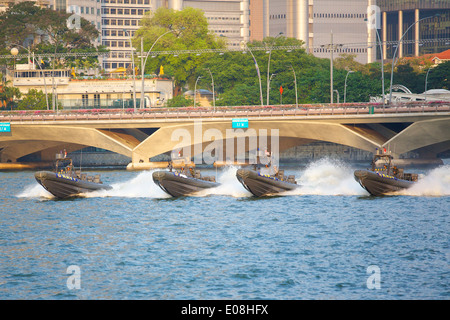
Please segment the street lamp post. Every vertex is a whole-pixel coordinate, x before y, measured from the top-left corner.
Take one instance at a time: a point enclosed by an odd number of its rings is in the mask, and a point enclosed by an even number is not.
[[[333,40],[333,34],[331,31],[331,46],[330,44],[331,49],[330,66],[330,85],[331,99],[331,103],[333,103],[333,94],[334,96],[333,87],[333,55],[334,51]]]
[[[132,58],[133,77],[133,102],[134,112],[136,112],[136,75],[134,57],[133,48],[131,38],[131,33],[130,33],[125,29],[123,29],[124,32],[129,34],[129,38],[131,54]]]
[[[202,76],[198,76],[200,77],[197,77],[194,88],[194,109],[196,106],[196,89],[198,80],[202,78]]]
[[[242,41],[241,44],[241,48],[243,49],[247,48],[251,54],[253,58],[255,64],[255,68],[256,68],[259,80],[260,92],[260,98],[261,106],[264,107],[263,102],[262,92],[261,77],[259,67],[255,58],[252,52],[248,46],[247,46],[246,42]]]
[[[338,47],[342,47],[342,44],[336,44],[336,46],[333,42],[333,33],[331,30],[331,43],[327,45],[321,45],[321,47],[327,47],[330,51],[331,56],[330,57],[330,103],[333,103],[333,97],[334,93],[333,86],[333,63],[334,57],[333,59],[334,50]]]
[[[294,69],[292,65],[290,65],[291,70],[292,69],[294,76],[295,91],[296,99],[296,109],[298,109],[298,100],[297,85],[296,75]]]
[[[270,79],[269,81],[270,67],[270,63],[271,59],[272,47],[269,52],[268,64],[267,73],[267,105],[269,105],[269,87]],[[275,38],[275,39],[283,34],[283,32],[280,32]]]
[[[350,73],[354,73],[354,71],[349,70],[347,73],[346,77],[345,77],[344,92],[344,103],[346,103],[346,94],[347,82],[347,78]]]
[[[215,96],[214,81],[213,76],[209,68],[206,68],[206,69],[209,73],[211,77],[212,83],[213,99],[213,103],[214,113],[215,111]]]
[[[425,102],[427,99],[427,83],[428,75],[430,71],[432,68],[430,67],[427,72],[425,82],[425,92],[424,90],[425,98]]]
[[[382,90],[383,106],[385,106],[385,92],[384,75],[384,56],[382,48],[382,44],[381,39],[379,34],[378,29],[375,29],[379,42],[380,51],[381,59],[381,63],[382,81]]]
[[[272,73],[268,79],[267,86],[267,105],[269,105],[269,99],[270,87],[270,83],[272,79],[276,74],[274,72],[273,75]]]
[[[52,73],[51,71],[52,77],[52,108],[53,112],[58,112],[56,105],[56,95],[55,78],[54,80],[55,74],[55,64],[56,58],[57,44],[55,44],[55,48],[54,57],[52,60]]]
[[[45,72],[43,71],[41,66],[39,62],[37,63],[43,75],[44,83],[44,89],[46,98],[46,102],[47,110],[49,110],[49,106],[47,88],[45,74]],[[12,48],[11,50],[11,54],[15,57],[18,53],[19,52],[17,48]],[[23,46],[16,44],[12,44],[15,46],[19,46],[27,50],[30,55],[31,55],[31,53],[29,49]],[[33,56],[33,62],[34,64],[36,60],[33,53],[32,58]]]
[[[379,45],[380,50],[381,62],[382,83],[382,92],[383,104],[383,108],[385,105],[385,94],[384,75],[384,56],[382,46],[382,42],[377,28],[375,28],[376,33]],[[364,21],[368,21],[367,17]]]
[[[165,35],[169,33],[185,29],[185,27],[183,27],[178,30],[170,30],[164,33],[157,38],[154,42],[149,50],[146,55],[145,60],[143,60],[143,56],[141,56],[141,105],[141,109],[143,105],[145,108],[145,97],[144,99],[145,94],[144,87],[144,79],[145,73],[144,71],[147,60],[152,50],[155,45],[159,40],[161,38]],[[141,55],[143,54],[143,50],[142,37],[141,40]]]
[[[337,102],[339,105],[339,94],[338,90],[334,90],[335,93],[336,91],[337,97]]]
[[[394,68],[396,61],[396,57],[398,49],[400,45],[400,43],[403,39],[403,38],[412,27],[419,22],[423,20],[437,16],[439,16],[439,14],[435,15],[426,17],[418,20],[414,22],[414,23],[410,25],[400,38],[397,43],[396,49],[395,49],[392,62],[391,75],[390,84],[389,103],[390,105],[392,101],[392,96],[393,76]]]

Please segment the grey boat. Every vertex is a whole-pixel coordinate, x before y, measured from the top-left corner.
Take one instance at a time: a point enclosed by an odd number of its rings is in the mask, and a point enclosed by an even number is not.
[[[107,190],[112,189],[112,187],[103,183],[100,179],[100,175],[88,176],[87,174],[81,173],[81,170],[77,171],[74,170],[72,159],[57,153],[54,172],[48,171],[39,171],[35,173],[35,180],[49,192],[56,197],[61,199],[79,196],[79,195],[99,190]]]
[[[277,166],[274,165],[272,155],[267,152],[264,156],[259,151],[258,163],[254,165],[253,169],[243,168],[237,170],[236,175],[237,179],[244,187],[246,189],[254,195],[258,197],[272,195],[288,191],[293,190],[299,187],[295,179],[294,175],[284,176],[284,170],[278,170]],[[261,163],[261,159],[267,164],[265,165]]]
[[[214,176],[202,176],[201,172],[192,166],[186,166],[180,169],[182,171],[174,171],[170,162],[169,164],[169,171],[155,171],[152,175],[153,181],[164,191],[173,197],[188,196],[203,190],[216,187],[221,183],[217,183]]]
[[[246,189],[254,195],[258,197],[272,195],[288,191],[293,190],[299,187],[293,175],[289,175],[288,177],[284,177],[284,173],[282,169],[276,174],[267,174],[261,173],[261,170],[242,169],[238,169],[236,173],[237,178]]]
[[[375,155],[372,161],[371,168],[366,170],[358,170],[354,171],[354,178],[359,184],[373,196],[379,196],[398,191],[412,187],[418,180],[418,174],[410,173],[404,173],[403,169],[398,168],[392,164],[393,156],[386,154],[378,154],[380,155]],[[382,165],[379,165],[380,161]]]

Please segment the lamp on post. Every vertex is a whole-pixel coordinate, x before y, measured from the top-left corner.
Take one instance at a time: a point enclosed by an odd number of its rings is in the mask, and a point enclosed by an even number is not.
[[[153,48],[158,41],[160,39],[165,35],[172,32],[183,30],[186,28],[182,27],[178,30],[170,30],[164,33],[157,38],[152,45],[146,55],[145,60],[143,58],[143,50],[142,37],[141,40],[141,102],[140,106],[142,109],[143,105],[145,108],[145,100],[144,81],[145,71],[144,71],[147,60]]]
[[[271,59],[272,47],[269,51],[268,65],[267,72],[267,103],[265,104],[269,105],[269,86],[270,80],[269,76],[270,70],[270,63]],[[281,32],[273,39],[275,39],[283,34],[283,32]]]
[[[212,83],[213,99],[213,103],[214,113],[215,111],[215,96],[214,81],[213,76],[209,68],[206,68],[206,69],[209,73],[211,77]]]
[[[270,83],[272,79],[276,74],[277,73],[273,73],[273,75],[272,73],[268,79],[267,86],[267,104],[265,105],[269,105],[269,99],[270,87]]]
[[[427,72],[426,74],[425,83],[425,92],[424,90],[425,98],[425,102],[427,99],[427,81],[429,73],[432,68],[433,67],[430,67]]]
[[[333,64],[334,56],[333,58],[334,51],[335,49],[344,46],[341,44],[334,44],[333,41],[333,33],[331,30],[331,43],[327,45],[321,45],[321,47],[327,47],[330,51],[331,56],[330,57],[330,99],[331,97],[330,103],[333,103],[333,97],[334,93],[333,86]]]
[[[45,93],[47,110],[49,110],[48,96],[47,91],[47,87],[46,83],[45,72],[43,72],[42,68],[39,62],[38,61],[38,65],[42,73],[44,81],[44,89]],[[13,47],[10,52],[14,57],[14,70],[15,68],[15,58],[19,52],[19,51],[17,48]],[[15,46],[19,46],[27,50],[30,55],[31,55],[31,53],[29,49],[23,46],[16,44],[12,44]],[[35,63],[36,58],[35,60],[34,54],[32,55],[33,59],[33,63]]]
[[[133,75],[133,104],[134,112],[136,112],[136,74],[133,49],[131,38],[131,34],[125,29],[123,29],[123,30],[125,34],[127,33],[129,34],[129,38],[132,61]]]
[[[382,90],[383,108],[385,105],[385,92],[384,77],[385,79],[384,72],[384,55],[383,51],[381,38],[378,31],[378,28],[375,28],[376,33],[379,45],[380,54],[381,58],[381,65],[382,83]],[[366,18],[363,20],[367,22],[369,20]],[[344,103],[345,101],[345,93],[344,95]],[[374,25],[378,25],[377,23]]]
[[[198,76],[200,77],[197,77],[194,88],[194,109],[196,106],[196,89],[198,80],[202,78],[202,76]]]
[[[350,73],[354,73],[354,71],[349,70],[347,73],[346,78],[345,76],[344,91],[344,103],[346,103],[346,94],[347,82],[347,78]]]
[[[297,87],[297,83],[295,71],[292,65],[290,65],[291,70],[292,69],[294,76],[295,91],[296,99],[296,109],[298,109],[298,98]]]
[[[15,71],[15,63],[16,57],[18,53],[19,52],[17,48],[12,48],[11,51],[11,53],[14,57],[14,67],[13,67]]]
[[[379,41],[380,52],[381,58],[381,64],[382,82],[382,89],[383,105],[383,109],[385,105],[385,90],[384,77],[385,79],[384,72],[384,56],[383,52],[381,39],[379,34],[378,29],[376,29],[376,33]]]
[[[418,20],[411,24],[403,34],[400,38],[397,43],[396,49],[395,49],[392,61],[391,75],[390,84],[389,103],[390,105],[392,101],[392,96],[393,76],[394,68],[396,61],[396,57],[398,49],[400,45],[400,43],[409,30],[416,24],[423,20],[434,17],[439,16],[440,16],[440,14],[436,14],[436,15],[426,17]]]
[[[248,49],[252,56],[255,64],[255,68],[256,68],[259,80],[260,92],[260,100],[262,108],[264,106],[263,103],[262,91],[261,78],[259,67],[255,58],[252,52],[248,46],[247,46],[246,42],[242,41],[241,41],[240,45],[242,50]]]
[[[334,90],[335,93],[336,91],[337,97],[337,102],[339,105],[339,94],[338,90]]]

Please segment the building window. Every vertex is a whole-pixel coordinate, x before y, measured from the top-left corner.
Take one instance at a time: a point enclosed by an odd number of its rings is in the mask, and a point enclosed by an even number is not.
[[[100,107],[100,94],[94,94],[94,106],[96,107]]]
[[[82,103],[83,107],[86,107],[84,108],[88,107],[88,101],[89,97],[88,94],[82,94]]]

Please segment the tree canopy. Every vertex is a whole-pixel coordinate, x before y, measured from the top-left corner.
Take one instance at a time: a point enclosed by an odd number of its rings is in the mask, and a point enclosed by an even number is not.
[[[245,50],[223,50],[222,54],[216,53],[181,53],[187,50],[216,49],[226,49],[226,39],[217,36],[208,29],[208,22],[201,10],[190,7],[178,11],[161,7],[155,11],[147,13],[141,21],[141,27],[134,33],[133,46],[139,53],[142,39],[144,56],[148,52],[169,51],[180,53],[176,55],[167,53],[154,56],[149,54],[145,67],[145,73],[158,73],[162,65],[166,76],[173,78],[177,89],[173,100],[168,104],[173,107],[191,105],[192,100],[183,96],[177,97],[182,90],[193,89],[198,79],[197,89],[212,89],[213,81],[217,105],[261,105],[261,96],[265,106],[269,94],[269,104],[295,104],[297,92],[298,103],[328,103],[330,99],[330,60],[316,57],[302,49],[304,43],[300,40],[283,36],[271,37],[247,43]],[[6,45],[0,49],[6,55],[12,46],[19,44],[30,43],[30,49],[37,55],[41,53],[51,53],[104,51],[104,47],[96,48],[91,43],[98,36],[98,32],[92,24],[81,17],[81,28],[77,30],[68,29],[66,21],[70,14],[39,7],[32,2],[22,2],[12,6],[5,12],[0,14],[0,40]],[[382,75],[381,63],[361,64],[355,61],[355,55],[343,54],[334,59],[334,77],[333,88],[338,91],[339,101],[354,102],[367,102],[373,96],[380,96],[382,92],[382,79],[384,75],[385,93],[389,88],[391,66],[387,64]],[[427,89],[450,89],[448,77],[450,73],[450,61],[431,68],[429,61],[401,60],[394,70],[394,84],[403,84],[413,92],[422,93],[425,89],[425,78],[429,69]],[[45,98],[41,92],[35,91],[23,96],[23,102],[16,103],[20,93],[5,85],[0,98],[12,108],[14,103],[20,108],[30,104],[37,108],[44,108]],[[76,58],[67,58],[63,61],[57,61],[56,67],[69,67],[76,66],[85,67],[94,66],[97,62],[96,57],[82,59]],[[36,44],[28,39],[40,37],[41,41]],[[287,51],[286,47],[294,47]],[[140,65],[138,58],[136,65]]]
[[[201,10],[190,7],[185,8],[179,11],[160,7],[156,11],[147,13],[141,22],[141,27],[136,32],[133,42],[134,48],[140,48],[140,42],[142,37],[144,44],[144,52],[148,52],[152,47],[152,51],[211,49],[225,48],[225,41],[219,38],[213,33],[209,31],[207,20]],[[207,60],[207,56],[185,55],[178,57],[171,55],[160,55],[154,58],[149,57],[145,66],[146,72],[152,72],[155,70],[159,70],[160,66],[164,66],[164,73],[174,77],[176,86],[181,87],[187,84],[194,85],[196,80],[195,73]]]
[[[145,67],[146,73],[157,73],[162,65],[166,76],[173,77],[177,89],[174,96],[181,93],[181,88],[194,89],[195,82],[198,81],[197,88],[206,88],[211,90],[213,81],[216,94],[216,105],[259,105],[263,96],[263,104],[267,104],[268,79],[270,79],[269,104],[295,103],[296,98],[294,77],[297,82],[297,98],[299,103],[322,103],[330,101],[330,71],[329,60],[318,58],[300,48],[304,43],[300,40],[279,36],[266,38],[262,41],[255,41],[246,44],[249,50],[241,51],[226,51],[222,54],[214,53],[190,54],[161,54],[154,57],[150,54]],[[140,48],[142,39],[145,53],[149,51],[179,51],[201,49],[218,49],[226,47],[226,42],[208,30],[208,22],[201,10],[188,7],[179,11],[163,8],[149,13],[142,19],[141,28],[136,31],[133,43],[134,48]],[[339,93],[340,102],[342,102],[346,91],[346,101],[369,101],[371,96],[381,95],[382,88],[380,64],[362,65],[354,61],[355,56],[348,55],[337,58],[334,73],[334,87]],[[355,71],[348,79],[346,90],[344,86],[348,70]],[[277,50],[282,46],[294,46],[296,50]],[[387,79],[384,86],[389,87]],[[283,88],[282,95],[279,88]]]
[[[17,46],[20,52],[24,49],[19,46],[27,47],[36,54],[43,53],[49,53],[84,52],[105,51],[104,47],[95,48],[93,42],[99,35],[99,31],[88,21],[80,16],[80,29],[69,28],[67,22],[71,14],[46,8],[42,8],[34,4],[36,2],[26,1],[12,5],[4,12],[0,14],[0,42],[5,44],[0,50],[4,54],[8,54],[11,48]],[[66,66],[74,66],[75,59],[68,57],[65,61]],[[89,58],[94,60],[98,62],[97,58]],[[38,38],[40,41],[33,41]]]

